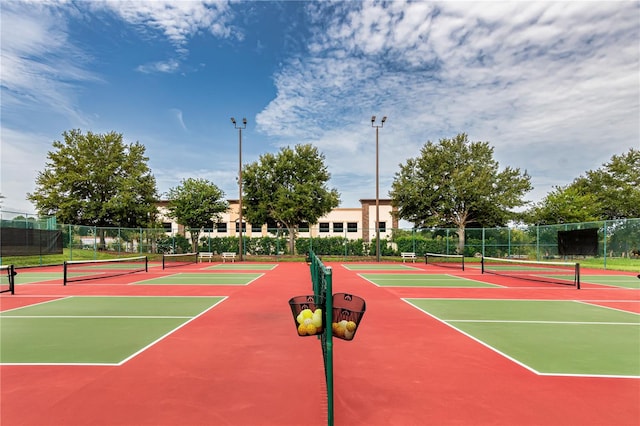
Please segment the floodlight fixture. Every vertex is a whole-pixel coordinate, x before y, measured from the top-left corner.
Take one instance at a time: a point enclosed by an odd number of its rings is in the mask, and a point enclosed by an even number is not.
[[[239,260],[242,261],[243,259],[243,209],[242,203],[243,201],[242,178],[242,130],[246,128],[247,123],[247,119],[245,118],[242,119],[243,126],[238,126],[236,121],[234,117],[231,117],[231,121],[234,126],[238,131],[238,135],[239,139],[238,143],[239,157],[238,175],[239,193],[239,221],[238,225],[239,229]]]
[[[377,262],[380,262],[380,241],[379,202],[379,129],[383,127],[386,120],[388,116],[383,116],[380,124],[376,125],[376,117],[374,114],[371,118],[371,124],[376,130],[376,220],[375,224],[376,236],[376,256]]]

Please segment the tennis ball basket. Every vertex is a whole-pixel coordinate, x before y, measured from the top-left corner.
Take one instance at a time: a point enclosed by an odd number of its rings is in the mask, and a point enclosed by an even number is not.
[[[289,300],[289,304],[292,312],[296,327],[299,336],[311,336],[320,335],[324,331],[323,322],[323,314],[324,306],[323,302],[319,296],[308,295],[294,297]]]
[[[332,318],[332,333],[334,337],[349,341],[353,339],[366,309],[366,304],[365,300],[355,295],[344,293],[334,293],[332,301],[333,305]]]

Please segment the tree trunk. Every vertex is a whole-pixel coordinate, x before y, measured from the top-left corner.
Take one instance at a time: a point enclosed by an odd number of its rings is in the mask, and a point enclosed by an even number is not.
[[[297,227],[288,224],[284,224],[287,229],[289,233],[289,254],[293,255],[294,253],[295,255],[295,243],[296,233]]]
[[[464,254],[465,238],[465,227],[464,225],[460,225],[457,229],[457,233],[459,240],[457,250],[457,254]]]
[[[198,251],[198,246],[199,230],[191,230],[190,233],[192,241],[192,252],[194,253]]]
[[[465,238],[465,228],[468,221],[469,215],[469,211],[464,210],[457,214],[454,223],[457,225],[457,233],[459,240],[457,249],[458,253],[456,254],[464,254]]]

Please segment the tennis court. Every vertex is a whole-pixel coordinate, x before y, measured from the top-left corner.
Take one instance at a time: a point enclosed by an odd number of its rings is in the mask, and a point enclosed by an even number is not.
[[[401,270],[406,271],[419,271],[419,268],[401,264],[386,263],[380,264],[374,264],[369,263],[365,264],[342,264],[342,267],[348,270],[356,271],[365,270],[372,270],[395,271]]]
[[[175,273],[171,275],[133,282],[136,285],[247,285],[261,277],[264,274],[256,273]]]
[[[638,277],[629,275],[582,275],[581,278],[583,282],[608,286],[624,288],[636,289],[640,289],[640,280]]]
[[[640,315],[577,301],[493,300],[429,299],[405,299],[408,303],[501,354],[538,374],[571,375],[586,375],[635,378],[640,378]]]
[[[0,363],[8,365],[33,364],[121,365],[143,350],[201,315],[221,301],[223,297],[106,297],[73,296],[34,305],[0,312]]]
[[[383,287],[499,287],[498,285],[475,280],[470,278],[446,274],[429,274],[425,273],[421,274],[386,274],[362,273],[361,277],[375,285]]]
[[[204,269],[211,270],[244,271],[245,270],[271,270],[275,268],[278,264],[272,264],[264,263],[266,264],[256,263],[230,263],[224,263],[216,265],[210,266]]]
[[[62,281],[63,276],[61,272],[21,272],[15,276],[15,284],[17,285],[35,283],[45,281],[51,281],[58,280]]]
[[[102,424],[111,426],[146,425],[185,426],[208,424],[286,426],[327,425],[326,379],[319,339],[314,336],[298,336],[288,299],[312,293],[309,266],[302,262],[268,263],[269,268],[252,271],[249,263],[231,271],[224,263],[206,265],[189,263],[164,270],[160,268],[75,282],[68,286],[44,280],[17,286],[15,295],[0,293],[0,372],[1,424],[42,426]],[[583,288],[482,273],[479,268],[452,269],[422,264],[353,264],[328,263],[334,272],[333,291],[361,296],[368,306],[353,341],[333,340],[335,408],[335,425],[389,426],[404,425],[617,425],[640,425],[640,375],[638,365],[640,292],[636,289],[587,282],[585,277],[621,275],[586,271]],[[17,278],[31,273],[60,275],[60,267],[18,270]]]

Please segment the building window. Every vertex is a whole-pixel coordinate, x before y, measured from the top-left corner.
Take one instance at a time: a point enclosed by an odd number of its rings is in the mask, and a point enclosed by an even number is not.
[[[386,222],[379,222],[378,227],[380,232],[386,232]]]
[[[342,233],[343,231],[343,225],[345,225],[341,222],[333,222],[333,232],[336,233]]]
[[[220,222],[216,223],[216,228],[217,232],[222,233],[227,233],[227,223],[225,222]]]
[[[330,231],[330,227],[328,222],[323,222],[319,223],[319,232],[324,233],[326,233]]]
[[[242,228],[243,233],[246,233],[246,225],[248,225],[244,222],[243,221]],[[239,227],[238,222],[235,222],[235,232],[239,232]]]
[[[163,222],[163,228],[165,232],[170,233],[172,232],[172,223],[170,222]]]
[[[309,232],[309,224],[305,222],[299,224],[299,232]]]
[[[357,232],[358,226],[357,222],[348,222],[347,225],[347,232]]]

